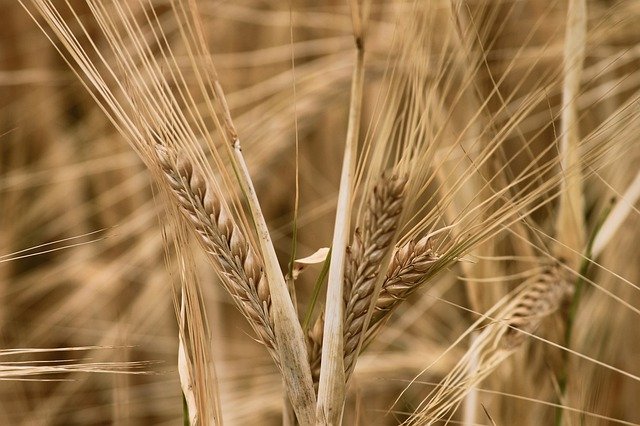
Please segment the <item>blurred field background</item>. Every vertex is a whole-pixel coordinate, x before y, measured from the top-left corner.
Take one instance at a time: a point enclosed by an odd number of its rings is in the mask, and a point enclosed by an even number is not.
[[[174,425],[183,422],[183,403],[177,369],[177,326],[172,293],[177,271],[162,235],[162,207],[156,198],[148,171],[19,3],[13,0],[0,0],[0,349],[93,347],[88,350],[0,355],[0,376],[13,365],[59,360],[98,363],[150,362],[135,369],[149,374],[117,374],[83,371],[13,377],[0,381],[0,425]],[[640,1],[589,0],[585,64],[576,101],[579,120],[586,227],[591,231],[611,199],[631,196],[630,212],[593,264],[576,316],[571,349],[584,357],[568,356],[568,385],[565,399],[560,402],[557,374],[564,353],[550,343],[534,339],[480,384],[474,424],[554,425],[557,403],[575,409],[564,413],[565,425],[640,424],[640,346],[639,309],[640,213],[633,190],[640,167]],[[566,1],[510,0],[444,2],[419,2],[418,14],[405,2],[373,2],[366,52],[363,135],[394,113],[400,123],[407,108],[381,114],[379,98],[389,84],[389,72],[401,74],[413,65],[400,54],[424,55],[425,66],[412,74],[424,77],[399,90],[398,106],[421,90],[433,105],[422,136],[444,148],[453,146],[462,158],[467,140],[500,140],[494,160],[475,170],[472,161],[455,164],[461,175],[495,176],[498,188],[530,166],[542,169],[521,182],[515,192],[527,194],[549,182],[556,171],[541,166],[557,157],[567,6]],[[347,120],[354,47],[347,2],[198,1],[209,43],[283,268],[289,259],[295,188],[296,128],[299,141],[300,199],[298,250],[301,257],[330,245]],[[510,229],[475,247],[467,259],[437,277],[397,310],[383,331],[360,357],[347,402],[344,424],[400,424],[466,352],[468,338],[444,353],[481,314],[504,296],[532,266],[530,257],[550,253],[557,204],[555,183],[550,185]],[[218,283],[214,271],[195,248],[196,270],[203,285],[224,420],[228,424],[280,424],[282,408],[281,379],[274,365]],[[177,57],[185,54],[166,4],[160,1],[153,7],[167,21],[163,29]],[[473,179],[455,191],[454,210],[484,196]],[[303,307],[308,300],[319,268],[314,266],[301,275],[295,287]],[[540,334],[562,345],[560,326],[551,325]],[[69,0],[80,17],[90,12],[82,1]],[[89,28],[98,47],[106,43],[96,28]],[[428,366],[426,373],[399,398],[408,383]],[[450,423],[462,422],[461,410]],[[451,5],[462,14],[452,18]]]

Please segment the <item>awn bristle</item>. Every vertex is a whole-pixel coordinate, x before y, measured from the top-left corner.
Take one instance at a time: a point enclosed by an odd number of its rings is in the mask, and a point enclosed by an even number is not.
[[[515,304],[511,310],[508,318],[507,329],[502,338],[502,346],[507,349],[514,349],[523,343],[527,336],[535,331],[540,325],[543,319],[556,311],[573,293],[574,287],[563,275],[559,266],[551,266],[544,271],[518,295],[514,301]]]
[[[393,242],[402,209],[405,187],[408,180],[404,177],[393,176],[391,177],[383,176],[373,189],[369,197],[363,219],[363,226],[355,231],[352,245],[347,250],[344,278],[345,315],[344,330],[344,363],[347,380],[353,368],[358,355],[357,351],[374,294],[377,278],[380,272],[380,267]]]
[[[275,361],[279,364],[275,343],[274,325],[270,313],[271,300],[268,285],[263,272],[262,261],[234,222],[225,205],[221,203],[214,192],[189,160],[183,157],[177,158],[165,147],[157,145],[158,159],[166,180],[179,206],[180,210],[186,217],[196,232],[198,238],[220,275],[224,286],[231,295],[241,311],[247,318],[258,335],[259,339],[268,349]]]

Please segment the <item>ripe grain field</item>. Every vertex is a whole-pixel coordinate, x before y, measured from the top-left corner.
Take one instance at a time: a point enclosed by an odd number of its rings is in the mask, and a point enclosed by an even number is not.
[[[640,425],[640,327],[640,248],[640,2],[617,0],[462,0],[309,2],[156,0],[6,0],[0,3],[0,289],[0,424],[23,425],[274,425]]]

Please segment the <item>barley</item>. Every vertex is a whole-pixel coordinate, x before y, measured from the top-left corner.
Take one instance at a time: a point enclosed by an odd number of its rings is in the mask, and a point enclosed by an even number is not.
[[[508,326],[502,337],[502,346],[507,349],[514,349],[521,345],[529,334],[533,333],[540,325],[544,318],[554,313],[573,292],[573,286],[563,276],[557,265],[548,268],[540,274],[536,280],[528,285],[515,299],[513,308],[509,311]]]
[[[375,324],[383,319],[404,300],[417,290],[427,277],[432,265],[439,260],[439,255],[432,250],[429,237],[424,237],[416,241],[410,241],[399,248],[395,251],[379,296],[375,305],[376,311],[373,316],[371,324]]]
[[[356,229],[352,244],[347,250],[344,278],[344,299],[345,312],[344,335],[344,362],[347,378],[352,370],[357,356],[356,352],[371,302],[381,262],[393,239],[399,217],[401,212],[406,179],[395,176],[389,177],[385,174],[374,188],[368,200],[363,221],[363,227]],[[314,383],[319,377],[324,319],[322,314],[308,334],[310,361]]]
[[[518,350],[530,334],[538,328],[544,319],[556,312],[561,305],[571,295],[573,288],[560,269],[560,264],[548,267],[528,282],[525,282],[523,290],[506,302],[496,314],[492,311],[502,304],[497,305],[470,328],[475,329],[487,318],[506,318],[506,321],[496,321],[483,328],[482,332],[473,341],[470,347],[457,364],[431,393],[424,399],[424,407],[412,416],[408,424],[422,424],[443,418],[479,383],[487,377],[501,364]]]
[[[352,244],[347,250],[347,258],[345,266],[345,290],[344,359],[345,370],[348,378],[357,358],[358,347],[367,318],[375,288],[377,277],[380,271],[380,265],[393,241],[402,208],[404,189],[406,185],[406,178],[383,176],[379,183],[375,186],[367,204],[364,216],[362,228],[356,230]]]
[[[165,147],[157,145],[157,154],[165,179],[178,203],[180,209],[194,229],[200,242],[221,276],[224,285],[241,311],[249,321],[259,337],[259,341],[266,346],[277,364],[278,358],[275,346],[274,324],[270,314],[271,299],[267,283],[263,271],[261,259],[244,237],[241,230],[235,224],[225,205],[221,203],[201,175],[186,158],[177,158]]]
[[[429,238],[425,237],[417,241],[410,241],[395,250],[381,290],[376,300],[375,309],[367,330],[367,339],[371,339],[383,320],[404,300],[424,283],[432,266],[440,257],[431,249]],[[308,334],[310,360],[314,383],[319,376],[320,360],[320,352],[322,344],[324,318],[320,316]],[[348,355],[345,350],[345,360]]]

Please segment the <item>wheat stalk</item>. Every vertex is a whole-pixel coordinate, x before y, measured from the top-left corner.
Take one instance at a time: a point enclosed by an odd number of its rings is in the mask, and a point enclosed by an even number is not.
[[[268,286],[263,272],[262,261],[233,220],[225,205],[219,201],[214,192],[189,160],[183,157],[178,158],[162,145],[157,145],[156,149],[160,166],[166,182],[170,188],[182,214],[187,218],[204,249],[220,274],[223,284],[258,335],[259,341],[266,346],[278,366],[279,360],[275,346],[274,325],[270,313],[271,300]]]
[[[584,63],[587,34],[587,7],[586,0],[569,0],[568,5],[563,62],[563,72],[564,76],[562,94],[561,134],[559,144],[560,164],[563,173],[559,198],[559,204],[555,227],[558,242],[555,248],[555,254],[557,258],[563,258],[565,263],[574,268],[578,267],[580,260],[579,252],[584,246],[586,240],[585,219],[584,221],[585,202],[582,187],[583,176],[581,171],[580,130],[576,101],[580,90],[581,75]]]

